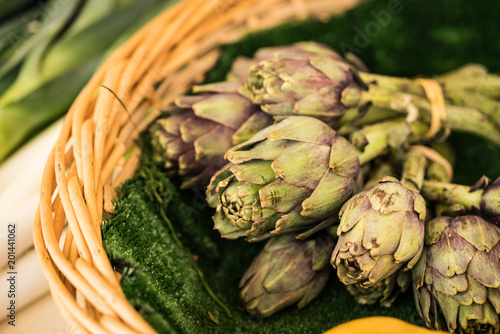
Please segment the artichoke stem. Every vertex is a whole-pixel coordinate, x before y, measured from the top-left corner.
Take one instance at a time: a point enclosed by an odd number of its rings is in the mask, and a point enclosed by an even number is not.
[[[351,141],[357,149],[359,161],[361,165],[365,164],[386,153],[390,147],[400,148],[407,143],[414,130],[412,126],[403,119],[398,119],[391,121],[383,122],[373,125],[366,126],[362,129],[353,133],[351,136]]]
[[[338,134],[344,136],[348,135],[363,126],[377,123],[393,119],[401,116],[401,113],[396,111],[376,106],[370,106],[366,111],[361,108],[353,108],[347,109],[346,113],[342,117],[339,121],[334,127]]]
[[[482,65],[474,64],[468,64],[456,70],[440,75],[435,78],[445,89],[447,99],[449,91],[468,91],[472,93],[477,93],[494,98],[500,98],[500,78],[498,75],[488,74],[487,70]],[[394,77],[371,73],[362,72],[358,72],[360,78],[367,84],[373,83],[380,87],[394,91],[416,95],[421,97],[425,97],[425,92],[419,83],[410,78]]]
[[[445,84],[450,81],[463,80],[467,80],[484,77],[488,76],[488,71],[486,67],[479,64],[471,63],[463,66],[459,68],[443,74],[438,76],[437,78],[440,83]]]
[[[500,76],[492,74],[488,74],[487,70],[482,65],[470,64],[459,69],[436,77],[435,79],[443,86],[445,93],[445,97],[449,98],[449,92],[458,91],[467,91],[471,94],[479,94],[496,99],[500,98]],[[393,91],[411,94],[422,97],[426,97],[423,89],[419,83],[412,79],[407,78],[395,77],[363,72],[358,72],[359,76],[364,82],[368,84],[372,83],[379,87]]]
[[[467,78],[467,80],[447,80],[442,82],[447,92],[448,91],[469,91],[471,95],[474,94],[478,94],[490,97],[494,99],[500,99],[500,76],[491,74],[472,78]]]
[[[420,96],[425,98],[425,93],[421,85],[414,80],[408,78],[394,77],[376,74],[370,73],[358,72],[361,79],[367,84],[374,83],[379,87],[393,91],[407,93]]]
[[[471,187],[467,186],[433,181],[424,181],[421,191],[422,196],[428,200],[445,204],[462,204],[467,210],[471,210],[474,207],[479,208],[483,192],[481,189],[471,192],[470,193]]]
[[[500,122],[495,101],[482,99],[480,104],[484,106],[484,110],[479,108],[471,102],[466,102],[462,101],[478,93],[477,91],[469,92],[462,90],[462,96],[460,99],[462,106],[452,105],[449,101],[446,105],[446,119],[444,125],[455,131],[470,133],[488,140],[500,147]],[[407,116],[409,121],[417,119],[429,123],[431,116],[431,105],[426,97],[413,94],[392,91],[384,87],[374,85],[370,85],[369,91],[362,91],[361,98],[359,104],[372,103],[372,107],[369,109],[375,108],[391,110]],[[482,98],[475,96],[476,101]],[[469,108],[468,105],[475,106],[475,108]]]
[[[370,174],[369,177],[365,182],[363,186],[363,190],[367,190],[371,188],[379,182],[383,177],[390,176],[395,177],[396,175],[396,171],[393,165],[389,162],[382,162],[375,167]]]
[[[426,173],[426,179],[433,181],[444,182],[451,182],[450,176],[444,166],[438,163],[433,161],[429,161]],[[447,142],[435,143],[432,148],[445,159],[449,162],[452,167],[455,163],[455,158],[453,150],[450,145]]]
[[[446,93],[447,99],[451,101],[454,105],[469,108],[480,111],[481,113],[485,115],[498,127],[500,124],[500,105],[498,101],[489,97],[475,92],[471,92],[464,90],[452,90]]]
[[[401,92],[402,91],[393,91],[384,87],[376,85],[369,85],[369,89],[366,91],[362,91],[360,99],[358,105],[363,105],[367,103],[372,103],[372,105],[377,107],[391,110],[399,112],[403,114],[408,114],[408,109],[412,103],[412,99],[418,96]],[[423,99],[425,97],[420,97]]]
[[[470,108],[463,106],[459,106],[447,103],[446,106],[446,116],[445,125],[454,131],[469,133],[488,140],[500,147],[500,136],[499,125],[497,125],[490,120],[488,116],[478,109]],[[415,106],[421,111],[425,111],[425,115],[430,115],[430,111],[431,105],[427,99],[418,97],[414,97],[412,101]],[[468,94],[469,96],[473,94]]]
[[[488,117],[479,111],[479,110],[447,105],[447,119],[446,121],[452,130],[468,133],[472,134],[485,139],[493,143],[500,148],[500,133],[499,126],[495,126],[488,118]]]
[[[425,173],[427,165],[427,159],[420,151],[410,150],[407,154],[404,164],[401,179],[401,183],[408,188],[419,192],[422,187],[424,181]]]
[[[431,181],[444,182],[451,182],[452,180],[450,179],[448,174],[443,166],[435,162],[430,161],[426,172],[426,178]]]

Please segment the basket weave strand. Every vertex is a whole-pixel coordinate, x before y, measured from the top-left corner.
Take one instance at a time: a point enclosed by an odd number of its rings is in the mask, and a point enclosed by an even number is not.
[[[68,324],[71,333],[156,333],[153,329],[128,302],[119,284],[119,275],[114,272],[102,245],[100,225],[104,211],[113,212],[112,200],[116,195],[115,188],[132,175],[138,164],[140,150],[133,146],[138,135],[157,114],[162,107],[203,79],[203,75],[216,63],[219,54],[218,47],[223,44],[237,41],[250,32],[275,26],[288,21],[313,17],[321,19],[355,6],[360,0],[317,0],[313,1],[295,0],[183,0],[162,13],[134,35],[128,42],[110,56],[94,75],[75,100],[65,119],[58,139],[47,160],[42,181],[39,206],[34,223],[34,237],[35,247],[49,284],[54,300]],[[62,233],[66,221],[67,231]]]

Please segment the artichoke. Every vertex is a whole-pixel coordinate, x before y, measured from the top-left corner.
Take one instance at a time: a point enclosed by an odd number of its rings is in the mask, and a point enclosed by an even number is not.
[[[395,178],[387,177],[374,186],[352,197],[342,208],[340,212],[340,223],[337,231],[339,239],[332,255],[331,262],[336,269],[339,278],[345,285],[359,284],[365,287],[370,287],[383,280],[395,273],[406,264],[406,268],[412,268],[418,260],[423,248],[424,230],[424,221],[426,214],[426,203],[422,196],[416,191],[409,189]]]
[[[151,127],[152,143],[156,159],[164,164],[165,169],[172,175],[179,174],[183,179],[182,188],[189,188],[207,184],[213,174],[225,164],[224,155],[233,145],[244,141],[260,130],[273,122],[272,118],[261,111],[258,107],[236,92],[238,86],[238,82],[224,82],[196,87],[196,91],[206,94],[193,96],[180,96],[175,101],[176,107],[182,109],[170,112],[176,114],[160,119]]]
[[[442,216],[429,221],[426,226],[425,239],[425,247],[420,259],[412,271],[415,299],[418,312],[425,321],[428,327],[460,333],[499,333],[500,329],[498,314],[500,310],[500,229],[495,225],[477,216],[461,216],[453,218]]]
[[[257,104],[261,105],[262,110],[274,116],[285,116],[300,115],[316,117],[330,124],[334,124],[345,112],[348,108],[359,105],[361,94],[361,90],[366,88],[354,69],[340,56],[335,52],[327,47],[316,43],[300,43],[291,48],[271,53],[270,58],[260,62],[258,65],[251,67],[249,77],[244,87],[240,88],[241,93]]]
[[[215,174],[207,190],[207,198],[209,205],[216,208],[216,213],[213,218],[217,230],[226,238],[233,239],[248,235],[250,240],[262,239],[276,233],[297,231],[323,223],[334,221],[342,204],[354,193],[361,178],[361,171],[358,157],[353,145],[324,123],[312,117],[295,116],[287,118],[280,122],[262,130],[249,140],[230,149],[226,155],[230,163]]]
[[[409,271],[399,271],[376,283],[369,287],[366,287],[361,284],[355,284],[347,285],[346,287],[349,292],[359,304],[363,304],[369,305],[377,303],[384,307],[390,307],[401,292],[405,292],[411,285],[411,276]]]
[[[260,253],[256,256],[240,282],[240,304],[251,314],[258,317],[267,317],[288,306],[296,304],[298,308],[302,308],[316,298],[326,285],[332,268],[328,264],[328,260],[333,248],[333,240],[326,232],[306,241],[296,239],[292,234],[285,234],[271,238]]]

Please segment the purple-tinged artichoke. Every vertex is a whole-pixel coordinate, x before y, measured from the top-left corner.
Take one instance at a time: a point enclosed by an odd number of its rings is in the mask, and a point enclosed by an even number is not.
[[[255,103],[261,105],[261,109],[273,116],[287,116],[300,115],[316,117],[330,124],[334,124],[342,116],[349,107],[357,106],[360,100],[361,92],[366,86],[359,78],[356,71],[341,57],[337,53],[325,46],[315,43],[299,43],[293,48],[273,52],[269,58],[252,67],[247,82],[239,91]]]
[[[459,333],[500,333],[500,327],[498,314],[500,311],[500,229],[496,226],[477,216],[461,216],[453,218],[442,216],[429,221],[426,225],[425,238],[425,247],[420,259],[412,271],[415,299],[418,312],[425,321],[428,327]]]
[[[387,177],[371,188],[352,197],[342,208],[340,212],[340,223],[337,231],[339,238],[331,259],[332,265],[336,268],[339,279],[346,285],[359,284],[365,287],[370,287],[390,276],[406,265],[406,268],[412,268],[418,260],[423,248],[424,230],[424,220],[426,216],[426,203],[422,196],[416,191],[409,189],[395,178]]]
[[[326,46],[313,42],[301,42],[290,45],[283,46],[265,47],[258,49],[255,53],[252,58],[249,58],[241,56],[237,58],[233,63],[231,69],[226,78],[227,81],[240,81],[243,86],[248,79],[250,70],[254,66],[258,66],[260,62],[270,59],[282,53],[304,53],[320,55],[331,55],[336,53]]]
[[[214,216],[215,228],[226,238],[233,239],[244,236],[254,240],[267,237],[277,233],[297,231],[315,226],[326,221],[334,221],[341,206],[354,193],[361,178],[361,171],[358,157],[353,145],[320,120],[310,117],[297,116],[287,118],[280,122],[262,130],[249,140],[230,149],[225,156],[231,162],[214,175],[207,190],[208,205],[218,208]]]
[[[317,297],[327,283],[331,270],[328,261],[334,245],[332,238],[327,233],[322,233],[317,237],[305,241],[296,239],[292,234],[285,234],[271,238],[260,253],[256,256],[240,282],[240,304],[251,314],[258,317],[267,317],[288,306],[296,304],[299,309],[304,307]]]
[[[175,100],[176,107],[181,109],[176,114],[160,119],[151,127],[152,143],[156,159],[164,163],[164,167],[173,175],[178,174],[183,180],[182,188],[190,188],[207,184],[213,174],[225,164],[224,155],[229,148],[248,139],[257,132],[273,122],[272,118],[261,111],[258,107],[236,92],[239,83],[227,82],[196,87],[196,91],[205,94],[193,96],[181,96]]]

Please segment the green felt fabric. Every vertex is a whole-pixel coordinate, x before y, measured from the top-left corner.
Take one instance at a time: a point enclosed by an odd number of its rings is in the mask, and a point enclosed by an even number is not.
[[[333,326],[355,318],[379,315],[389,315],[423,326],[415,309],[411,291],[401,296],[392,308],[357,305],[333,273],[329,284],[319,298],[302,310],[290,308],[264,320],[254,321],[237,306],[238,281],[262,244],[249,244],[242,240],[234,241],[223,240],[213,228],[211,212],[202,199],[202,193],[179,192],[176,184],[171,183],[145,155],[144,162],[136,176],[125,183],[116,202],[116,215],[105,219],[103,230],[104,246],[114,266],[123,273],[122,287],[130,301],[159,333],[319,333]],[[263,46],[282,45],[303,40],[315,40],[329,45],[340,52],[349,51],[355,53],[375,73],[404,76],[431,75],[442,73],[467,63],[476,62],[486,65],[493,72],[500,72],[500,26],[498,19],[498,5],[492,1],[442,0],[385,1],[368,2],[340,17],[336,17],[325,23],[310,21],[278,28],[271,32],[249,36],[239,43],[225,47],[219,63],[208,75],[209,82],[222,80],[235,57],[240,54],[251,56],[256,49]],[[455,182],[473,184],[483,173],[493,178],[500,175],[500,150],[479,139],[467,135],[453,134],[451,142],[458,152],[455,170]],[[214,292],[231,310],[233,317],[229,319],[222,309],[208,296],[190,262],[175,242],[167,223],[158,209],[161,204],[180,239],[190,254],[196,255],[197,262]]]

